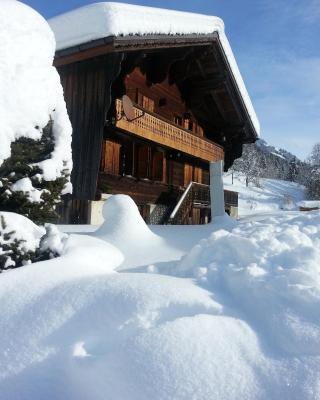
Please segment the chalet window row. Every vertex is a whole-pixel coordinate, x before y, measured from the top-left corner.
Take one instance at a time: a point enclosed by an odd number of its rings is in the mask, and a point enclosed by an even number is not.
[[[158,150],[149,145],[137,143],[130,141],[125,141],[121,143],[109,139],[104,141],[101,162],[101,172],[112,175],[123,176],[130,176],[142,179],[146,179],[160,182],[176,186],[186,186],[191,181],[207,184],[209,184],[209,172],[206,170],[181,161],[174,160],[168,155],[164,151]]]

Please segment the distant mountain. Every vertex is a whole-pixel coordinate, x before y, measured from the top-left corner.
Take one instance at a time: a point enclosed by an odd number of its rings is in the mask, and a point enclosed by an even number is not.
[[[289,162],[293,161],[293,160],[297,161],[301,161],[294,155],[286,150],[269,145],[265,140],[261,139],[259,139],[256,143],[257,148],[264,152],[264,153],[268,153],[288,161]]]

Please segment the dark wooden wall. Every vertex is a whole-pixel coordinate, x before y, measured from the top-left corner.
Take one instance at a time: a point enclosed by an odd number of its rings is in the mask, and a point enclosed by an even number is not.
[[[174,123],[177,116],[181,118],[181,126],[189,130],[188,122],[189,118],[193,122],[192,127],[190,130],[199,136],[203,136],[203,131],[192,114],[192,113],[186,106],[182,98],[178,88],[175,84],[169,84],[167,79],[160,83],[148,85],[146,81],[146,76],[142,74],[142,73],[138,67],[125,77],[125,83],[127,94],[134,102],[139,104],[139,98],[138,94],[141,94],[153,100],[154,104],[154,112],[164,118]],[[188,118],[185,117],[189,114]]]
[[[115,131],[112,136],[105,139],[103,145],[100,170],[103,174],[118,176],[132,176],[139,180],[144,179],[148,179],[150,184],[154,182],[181,187],[186,187],[191,181],[208,184],[209,180],[209,164],[191,157],[187,157],[181,153],[173,152],[160,146],[139,140],[132,136],[122,134],[117,136]],[[98,182],[98,191],[104,192],[100,185]],[[142,199],[145,193],[141,193]],[[130,154],[127,152],[130,147]],[[123,193],[127,193],[125,188]],[[124,156],[123,151],[126,152]]]
[[[73,198],[91,200],[95,198],[96,192],[97,177],[99,172],[100,158],[102,148],[104,124],[106,113],[111,105],[111,87],[112,83],[120,71],[122,57],[122,53],[113,53],[105,56],[64,66],[59,68],[62,84],[64,89],[68,112],[70,117],[73,128],[72,150],[73,154],[73,169],[72,173],[73,193]]]

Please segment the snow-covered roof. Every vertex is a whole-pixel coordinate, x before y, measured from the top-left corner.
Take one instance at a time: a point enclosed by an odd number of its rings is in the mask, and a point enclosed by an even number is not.
[[[225,34],[223,21],[219,17],[170,10],[118,3],[108,2],[101,2],[88,5],[55,17],[48,21],[55,34],[57,45],[57,51],[111,36],[144,35],[158,34],[169,35],[185,35],[196,34],[201,35],[218,33],[221,44],[225,54],[250,118],[257,134],[260,134],[260,125],[251,101],[242,78],[234,56],[228,40]]]

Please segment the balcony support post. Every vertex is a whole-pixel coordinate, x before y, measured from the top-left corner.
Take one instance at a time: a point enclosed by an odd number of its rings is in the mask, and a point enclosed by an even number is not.
[[[211,208],[211,218],[212,220],[216,217],[225,215],[224,200],[223,177],[223,161],[219,161],[215,162],[210,162],[210,186]]]

